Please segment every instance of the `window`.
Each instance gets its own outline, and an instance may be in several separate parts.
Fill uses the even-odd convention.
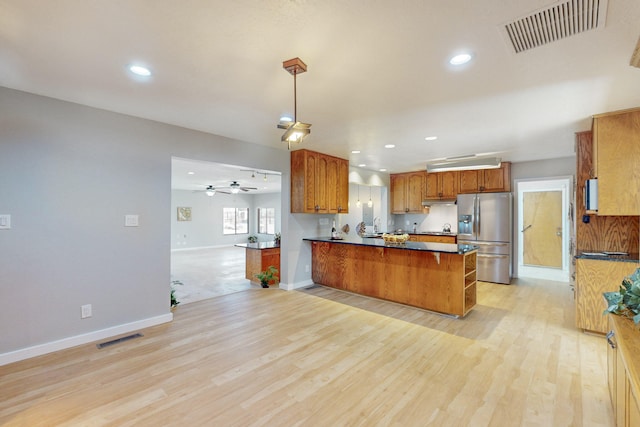
[[[223,208],[223,235],[240,234],[248,234],[248,224],[249,208]]]
[[[258,234],[275,234],[275,208],[258,208]]]

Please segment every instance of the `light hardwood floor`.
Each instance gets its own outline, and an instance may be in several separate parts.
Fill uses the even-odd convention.
[[[130,426],[604,426],[614,426],[606,383],[606,352],[604,339],[575,330],[573,297],[566,283],[522,280],[512,287],[479,282],[479,303],[465,319],[457,319],[321,287],[289,292],[277,289],[252,289],[178,307],[174,322],[142,330],[143,337],[99,350],[91,344],[0,367],[0,425],[7,426]]]

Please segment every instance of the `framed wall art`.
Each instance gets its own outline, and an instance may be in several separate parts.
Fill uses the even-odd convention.
[[[177,220],[180,221],[191,221],[191,207],[178,207],[177,210]]]

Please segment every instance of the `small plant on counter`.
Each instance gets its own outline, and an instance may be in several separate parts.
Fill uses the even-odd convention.
[[[253,235],[251,235],[248,237],[248,241],[251,243],[256,243],[258,239],[257,236]]]
[[[274,285],[279,283],[278,273],[278,269],[273,266],[269,266],[266,270],[261,272],[255,276],[260,282],[263,288],[269,288],[269,283],[273,282]]]
[[[608,306],[604,313],[614,313],[625,317],[632,318],[635,324],[640,324],[640,267],[634,273],[629,276],[624,278],[618,292],[607,292],[603,294],[607,301]]]
[[[175,294],[175,287],[173,286],[179,285],[183,285],[182,281],[176,280],[172,280],[171,284],[170,299],[171,308],[177,307],[176,306],[181,303],[177,300],[177,298]]]
[[[274,242],[279,245],[281,240],[281,232],[280,234],[279,232],[274,234]]]

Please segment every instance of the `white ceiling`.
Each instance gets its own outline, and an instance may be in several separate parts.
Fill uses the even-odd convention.
[[[367,169],[387,168],[389,172],[424,169],[427,160],[493,151],[506,160],[521,161],[573,156],[574,132],[590,129],[592,114],[640,106],[640,69],[628,65],[640,33],[640,0],[609,0],[606,26],[517,54],[512,53],[500,30],[502,24],[555,2],[548,0],[400,0],[239,0],[233,1],[205,0],[157,1],[150,0],[0,0],[0,85],[287,150],[276,127],[280,115],[293,113],[293,77],[282,69],[282,61],[298,56],[308,64],[308,72],[298,77],[298,120],[314,124],[304,147],[349,159],[352,165],[365,164]],[[133,61],[148,65],[155,74],[145,82],[130,77],[125,66]],[[475,60],[457,70],[446,62],[452,54],[467,49],[473,52]],[[425,136],[438,135],[437,141],[427,142]],[[397,145],[393,150],[383,146],[390,143]]]

